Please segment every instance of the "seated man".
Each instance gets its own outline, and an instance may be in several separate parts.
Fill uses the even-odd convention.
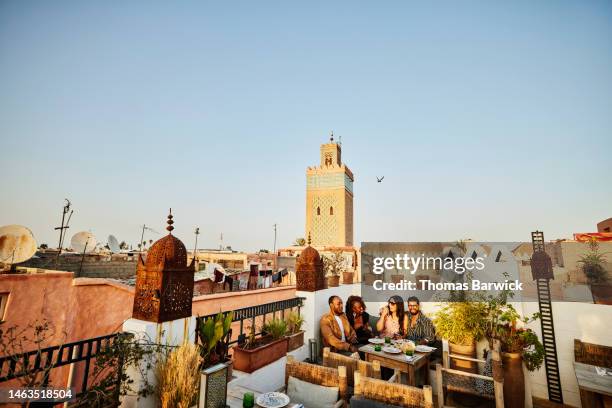
[[[408,306],[408,327],[406,330],[406,338],[413,341],[417,344],[427,345],[433,343],[435,340],[435,328],[431,320],[420,312],[420,302],[418,298],[413,296],[409,298],[407,302]]]
[[[328,301],[330,309],[329,313],[322,316],[320,320],[320,328],[324,347],[329,347],[334,351],[348,353],[352,353],[357,351],[357,339],[356,334],[343,311],[343,301],[337,296],[331,296]]]

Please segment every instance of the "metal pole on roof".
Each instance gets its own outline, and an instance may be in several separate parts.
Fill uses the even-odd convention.
[[[198,235],[200,234],[199,229],[199,227],[196,227],[194,234],[195,234],[195,242],[193,255],[194,265],[195,265],[196,256],[197,250],[197,245]]]
[[[274,239],[273,252],[274,254],[276,253],[276,249],[277,231],[277,223],[273,224],[274,230]]]

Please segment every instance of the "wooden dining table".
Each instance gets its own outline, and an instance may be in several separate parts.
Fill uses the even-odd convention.
[[[413,356],[409,357],[403,353],[395,354],[388,353],[381,351],[375,351],[373,343],[359,347],[359,351],[364,353],[367,362],[379,361],[381,366],[393,369],[397,369],[407,375],[407,379],[408,385],[416,386],[416,375],[420,370],[423,374],[424,382],[427,386],[429,382],[428,368],[430,355],[435,351],[435,348],[428,352],[419,352],[415,351]],[[380,345],[383,347],[386,345]]]
[[[612,373],[612,368],[604,368],[582,363],[574,362],[574,368],[579,388],[581,391],[581,398],[584,398],[588,401],[583,401],[583,406],[586,402],[590,407],[607,407],[612,406],[612,375],[607,373]],[[599,375],[597,372],[598,367],[601,370],[606,370],[607,375]]]

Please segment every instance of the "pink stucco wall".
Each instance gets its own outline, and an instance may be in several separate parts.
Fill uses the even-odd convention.
[[[0,274],[0,293],[10,293],[4,320],[1,324],[3,329],[13,326],[23,327],[47,319],[55,328],[55,335],[46,342],[45,346],[56,345],[109,334],[121,331],[123,322],[131,317],[133,304],[134,288],[105,279],[95,278],[73,278],[73,272],[46,271],[41,273]],[[194,297],[192,314],[201,316],[295,297],[295,287],[290,285],[281,287],[239,292],[228,292]],[[53,369],[51,383],[60,386],[66,383],[69,367]],[[76,368],[73,384],[79,387],[83,369],[79,363]],[[0,384],[0,387],[17,386],[17,380]],[[25,344],[23,352],[34,349],[34,345]],[[238,333],[237,322],[234,333]]]
[[[0,292],[9,293],[3,328],[14,326],[24,327],[45,320],[51,322],[54,327],[55,335],[49,339],[49,344],[59,344],[107,334],[121,330],[122,322],[131,316],[134,289],[128,286],[108,281],[104,279],[82,278],[73,279],[73,274],[69,272],[54,272],[19,274],[8,274],[0,275]]]

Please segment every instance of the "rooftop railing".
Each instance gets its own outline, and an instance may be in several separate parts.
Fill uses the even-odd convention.
[[[233,322],[239,322],[239,333],[233,340],[228,338],[228,346],[240,342],[245,338],[244,325],[244,321],[250,321],[251,327],[256,327],[256,321],[260,316],[264,324],[269,316],[275,317],[278,313],[283,320],[287,310],[296,309],[299,314],[305,298],[299,297],[295,298],[272,302],[238,309],[233,311]],[[214,318],[217,314],[197,317],[196,331],[198,331],[201,324],[203,324],[207,319]],[[225,316],[232,311],[226,311],[221,313]],[[256,331],[255,336],[259,336],[263,333]]]

